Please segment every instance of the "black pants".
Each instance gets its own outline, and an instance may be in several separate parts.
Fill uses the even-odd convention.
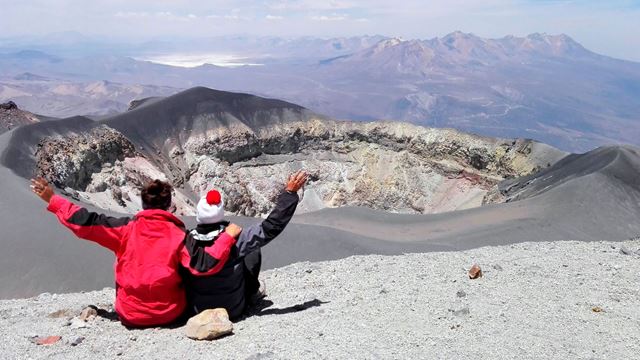
[[[261,252],[259,248],[245,256],[244,261],[244,270],[245,292],[245,298],[249,299],[258,292],[260,285],[259,280],[258,280],[261,267]]]

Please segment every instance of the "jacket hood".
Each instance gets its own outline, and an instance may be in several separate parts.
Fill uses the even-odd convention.
[[[172,222],[177,226],[184,229],[185,227],[184,223],[181,220],[171,213],[167,211],[158,209],[147,209],[149,210],[144,210],[137,213],[135,217],[137,219],[143,219],[153,221],[161,221]]]

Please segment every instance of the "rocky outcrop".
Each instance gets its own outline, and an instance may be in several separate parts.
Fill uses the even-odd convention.
[[[312,175],[301,206],[303,212],[327,207],[362,206],[395,212],[414,213],[433,213],[481,206],[485,195],[501,180],[531,174],[554,163],[565,154],[550,147],[528,140],[504,140],[478,137],[452,130],[432,129],[402,123],[384,122],[361,123],[336,121],[318,118],[312,120],[285,124],[254,130],[241,127],[221,129],[190,137],[183,147],[174,147],[170,152],[174,161],[187,164],[186,178],[195,192],[203,192],[212,187],[220,188],[226,196],[226,208],[230,213],[252,216],[268,213],[287,173],[304,167]]]
[[[531,174],[556,162],[564,153],[542,144],[526,140],[505,140],[479,137],[452,130],[425,128],[404,123],[382,122],[361,123],[338,121],[317,117],[308,120],[275,124],[252,129],[242,124],[181,133],[182,142],[171,137],[163,150],[147,151],[144,157],[122,133],[103,125],[86,132],[66,137],[52,137],[41,140],[36,153],[37,173],[62,189],[69,188],[77,192],[76,196],[102,208],[132,212],[140,209],[139,188],[154,178],[168,179],[178,186],[189,189],[176,195],[178,214],[193,214],[193,199],[212,187],[223,190],[227,213],[250,216],[262,216],[270,211],[288,173],[303,168],[310,172],[311,179],[303,194],[300,212],[319,210],[327,207],[360,206],[400,213],[435,213],[476,207],[493,200],[491,191],[502,180]],[[173,171],[167,175],[166,168]]]
[[[59,188],[70,188],[84,191],[91,182],[92,175],[99,172],[107,164],[123,161],[126,157],[136,157],[136,151],[134,145],[120,133],[106,126],[100,126],[88,132],[63,138],[53,137],[43,139],[38,146],[36,157],[37,175],[42,177]]]
[[[10,101],[6,103],[1,103],[0,106],[0,110],[11,110],[16,109],[18,108],[16,104],[12,101]]]
[[[13,101],[10,101],[5,103],[0,103],[0,134],[1,134],[14,128],[24,125],[39,122],[39,119],[33,114],[29,112],[21,110],[18,107]]]
[[[298,212],[313,211],[329,207],[358,206],[400,213],[436,213],[482,206],[491,190],[502,180],[531,174],[554,163],[566,154],[551,147],[528,140],[510,140],[480,137],[449,129],[435,129],[395,122],[353,122],[332,120],[291,103],[244,94],[237,94],[202,88],[194,88],[164,99],[147,99],[134,104],[132,110],[102,121],[98,130],[86,130],[65,140],[58,138],[46,140],[39,145],[37,165],[39,173],[62,188],[68,187],[82,193],[107,195],[91,196],[93,203],[104,208],[132,211],[139,208],[137,188],[151,178],[166,178],[185,193],[183,213],[193,213],[192,201],[211,188],[222,190],[228,214],[259,216],[268,214],[288,174],[303,167],[312,175]]]
[[[167,180],[165,174],[161,172],[148,160],[135,150],[135,146],[123,135],[117,131],[103,125],[86,132],[66,137],[51,137],[43,139],[38,146],[36,153],[36,175],[44,178],[77,200],[82,200],[103,209],[133,213],[142,209],[140,198],[140,190],[145,184],[154,179]],[[178,215],[192,215],[194,206],[193,202],[180,192],[176,192],[174,203]]]

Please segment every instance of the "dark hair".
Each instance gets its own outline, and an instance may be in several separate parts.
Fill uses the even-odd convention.
[[[143,209],[153,209],[168,210],[171,205],[173,187],[169,183],[156,179],[149,183],[142,189],[141,194],[142,205]]]

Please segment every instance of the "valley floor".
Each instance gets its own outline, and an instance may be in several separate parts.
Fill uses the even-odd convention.
[[[441,358],[486,359],[594,358],[631,359],[640,357],[640,239],[621,242],[579,242],[575,241],[526,243],[456,252],[427,253],[396,256],[356,256],[337,261],[295,264],[264,272],[268,295],[255,315],[235,324],[234,334],[212,342],[197,342],[184,337],[184,328],[166,329],[127,330],[116,321],[99,317],[87,323],[88,327],[76,328],[77,321],[69,318],[91,303],[110,311],[114,290],[69,294],[43,294],[35,298],[0,301],[0,352],[3,359],[44,358],[119,358],[126,359],[189,358],[243,359],[340,358]],[[60,335],[62,340],[50,346],[35,346],[30,337]],[[470,280],[466,272],[475,262],[483,268],[484,277]],[[67,310],[69,317],[49,317],[58,310]],[[85,338],[78,346],[70,344],[79,337]]]

